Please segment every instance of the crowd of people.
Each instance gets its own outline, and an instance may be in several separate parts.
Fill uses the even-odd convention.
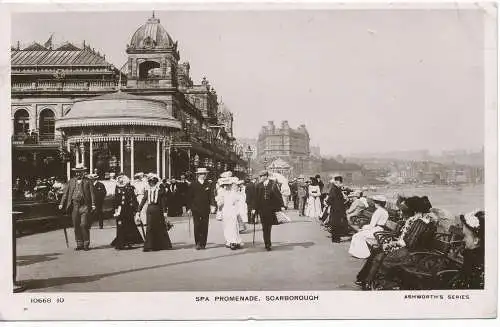
[[[12,195],[14,200],[20,201],[27,200],[50,201],[56,201],[60,199],[63,190],[65,186],[65,182],[63,178],[53,176],[48,178],[26,178],[16,177],[16,178],[12,186]]]
[[[116,220],[116,238],[110,243],[119,250],[143,244],[143,252],[173,249],[169,233],[173,225],[167,218],[185,214],[193,219],[195,247],[199,251],[206,248],[210,213],[215,214],[216,219],[222,222],[225,247],[235,251],[244,247],[241,235],[247,228],[247,224],[261,223],[264,246],[267,251],[272,251],[272,226],[280,223],[279,219],[288,208],[289,201],[307,221],[316,221],[328,231],[333,243],[350,240],[349,253],[353,257],[366,260],[355,281],[362,289],[383,289],[389,284],[392,289],[400,287],[403,271],[415,270],[412,253],[418,251],[430,251],[437,232],[438,218],[428,197],[406,197],[389,207],[389,201],[382,195],[375,195],[367,198],[361,190],[353,190],[344,186],[342,175],[333,175],[328,183],[324,184],[319,175],[306,180],[301,176],[285,185],[266,171],[261,172],[257,178],[241,180],[228,171],[221,174],[216,181],[207,180],[208,169],[198,168],[195,180],[187,180],[184,175],[178,180],[161,180],[153,173],[135,175],[133,181],[123,174],[117,175],[113,201],[113,215]],[[69,181],[62,194],[59,208],[71,213],[75,228],[76,250],[90,250],[90,227],[92,216],[102,217],[102,204],[106,191],[96,174],[85,175],[83,167],[74,168],[76,175]],[[484,284],[484,211],[475,211],[461,217],[462,234],[464,248],[462,269],[446,287],[459,288],[482,288]],[[390,237],[380,244],[377,234],[387,233],[391,221],[400,227],[390,230]],[[368,212],[368,218],[365,224],[358,226],[356,220]]]

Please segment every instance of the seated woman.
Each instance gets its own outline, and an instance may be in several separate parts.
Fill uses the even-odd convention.
[[[353,256],[357,258],[368,258],[370,255],[370,250],[368,246],[367,241],[374,238],[374,233],[378,232],[383,230],[383,227],[386,223],[389,217],[387,210],[385,210],[385,206],[387,201],[385,197],[381,195],[377,195],[372,198],[375,205],[376,209],[371,218],[370,224],[363,226],[360,231],[353,235],[349,249],[349,253]]]
[[[485,211],[477,211],[465,215],[461,215],[460,218],[463,226],[463,230],[465,247],[463,254],[463,263],[462,267],[454,277],[439,289],[484,289],[484,258],[485,254],[484,250],[485,246],[484,241],[484,221]]]
[[[408,198],[406,201],[415,213],[412,217],[408,218],[401,230],[400,236],[395,240],[383,245],[383,247],[376,252],[372,253],[361,270],[358,274],[356,283],[366,289],[372,284],[377,274],[383,276],[389,272],[394,267],[404,265],[406,259],[411,251],[425,250],[435,232],[435,224],[431,222],[432,217],[429,213],[432,206],[427,197],[412,197],[410,202]]]
[[[348,210],[346,212],[348,221],[351,223],[351,218],[357,216],[365,209],[369,207],[367,200],[363,195],[363,191],[355,191],[353,196],[356,198],[352,203]]]

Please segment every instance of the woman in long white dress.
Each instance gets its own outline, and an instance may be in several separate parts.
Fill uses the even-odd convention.
[[[386,201],[386,197],[381,195],[377,195],[372,198],[374,202],[376,209],[372,216],[369,224],[362,227],[360,231],[353,235],[351,242],[350,247],[348,252],[353,256],[362,259],[370,257],[370,250],[367,241],[374,239],[374,233],[383,230],[383,227],[386,223],[389,217],[387,210],[385,209]]]
[[[314,218],[319,218],[321,214],[321,204],[320,200],[321,192],[320,187],[317,182],[311,179],[311,183],[308,187],[308,193],[307,206],[305,214],[307,217]]]
[[[226,242],[226,247],[230,247],[233,250],[240,249],[243,243],[239,233],[239,226],[237,217],[239,210],[239,204],[241,197],[238,191],[238,178],[234,177],[228,177],[223,179],[219,182],[226,189],[222,192],[219,192],[216,198],[217,205],[221,208],[224,234]]]

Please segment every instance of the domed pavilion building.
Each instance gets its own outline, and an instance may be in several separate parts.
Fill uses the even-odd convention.
[[[232,133],[233,115],[218,99],[216,92],[205,77],[198,85],[192,82],[189,62],[181,62],[177,44],[153,14],[132,36],[126,48],[128,60],[121,71],[105,61],[104,56],[84,44],[83,49],[71,44],[52,50],[52,44],[43,46],[37,43],[21,50],[19,45],[12,49],[12,115],[14,123],[13,149],[18,152],[27,146],[25,140],[26,131],[38,133],[40,127],[31,116],[36,115],[44,108],[53,108],[52,128],[44,129],[44,138],[30,137],[29,149],[43,156],[50,150],[54,159],[61,158],[59,173],[68,177],[73,166],[82,162],[91,173],[96,170],[103,177],[111,173],[123,172],[131,177],[138,172],[155,172],[162,178],[178,178],[181,174],[192,172],[199,167],[207,167],[214,175],[226,170],[244,173],[246,164],[242,147],[236,143]],[[28,165],[35,169],[17,171],[13,156],[13,177],[25,174],[43,174],[44,170],[35,163]],[[44,62],[42,66],[37,65],[36,56],[41,59],[54,56],[53,62]],[[23,117],[19,118],[19,107],[32,109],[22,111]],[[68,64],[61,68],[60,62]]]

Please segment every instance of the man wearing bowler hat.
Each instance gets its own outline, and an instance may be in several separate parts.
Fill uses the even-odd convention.
[[[60,211],[64,208],[67,212],[71,212],[72,219],[74,228],[75,238],[77,245],[76,250],[83,250],[88,251],[90,244],[90,217],[91,213],[95,208],[94,188],[91,181],[85,177],[86,168],[81,164],[77,164],[73,171],[75,172],[75,176],[69,180],[68,184],[63,193],[59,207]]]
[[[215,212],[215,200],[212,185],[205,180],[209,171],[205,168],[198,168],[196,172],[197,179],[189,185],[187,196],[187,205],[193,216],[194,233],[196,248],[198,250],[206,248],[207,240],[209,221],[209,217],[210,211]]]
[[[262,171],[260,174],[260,183],[257,185],[252,214],[256,212],[260,215],[263,231],[263,236],[266,250],[271,252],[271,231],[272,225],[277,223],[276,212],[285,210],[283,198],[277,185],[274,181],[269,179],[269,171]]]
[[[101,183],[98,179],[99,176],[95,173],[87,175],[91,181],[94,189],[95,203],[96,210],[93,213],[93,220],[99,222],[99,228],[103,230],[104,215],[103,210],[103,206],[104,202],[107,192],[105,187],[103,183]]]

